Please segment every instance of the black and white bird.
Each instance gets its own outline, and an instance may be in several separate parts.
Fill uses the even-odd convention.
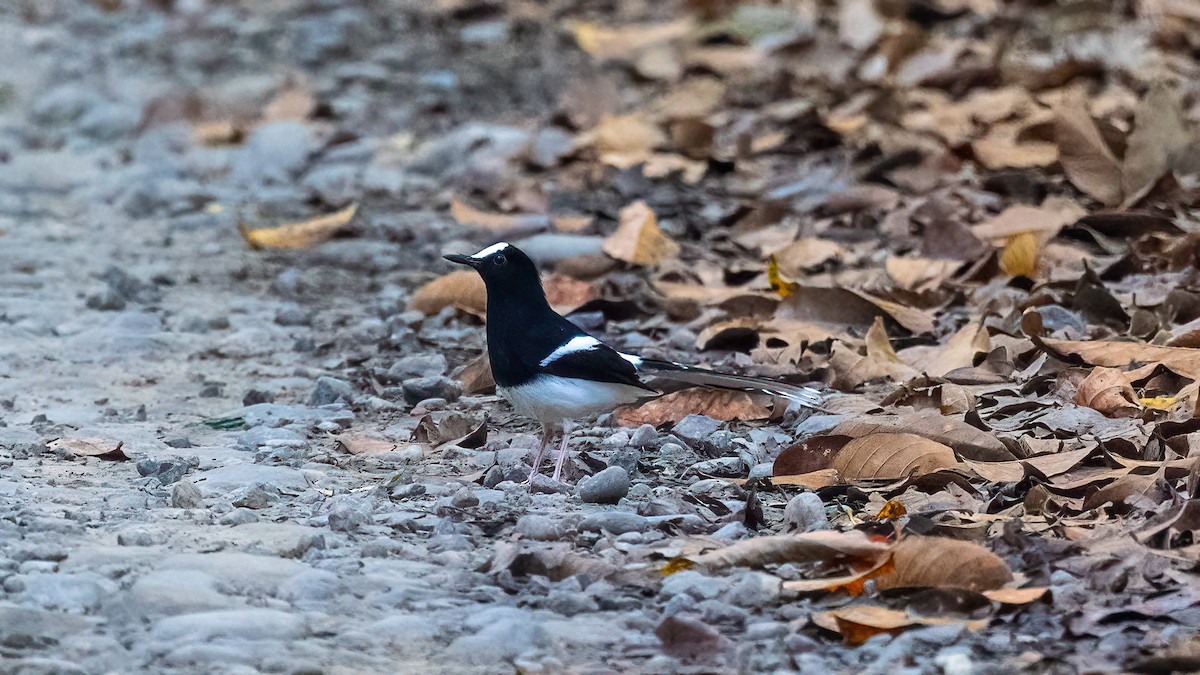
[[[720,373],[679,363],[650,359],[616,351],[555,312],[548,303],[534,262],[519,249],[503,241],[471,255],[450,254],[445,259],[474,268],[481,276],[487,289],[486,336],[491,369],[499,394],[509,401],[518,413],[538,420],[544,433],[533,461],[530,480],[538,473],[547,446],[555,430],[562,429],[562,441],[555,464],[554,480],[560,480],[572,421],[611,411],[621,405],[661,395],[639,378],[644,374],[695,385],[764,393],[782,397],[817,409],[823,397],[817,390],[763,378]]]

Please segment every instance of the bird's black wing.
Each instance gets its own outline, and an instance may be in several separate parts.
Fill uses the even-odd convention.
[[[649,395],[659,393],[641,381],[635,365],[602,342],[593,347],[570,352],[556,356],[538,367],[541,372],[549,375],[628,385],[646,390]]]

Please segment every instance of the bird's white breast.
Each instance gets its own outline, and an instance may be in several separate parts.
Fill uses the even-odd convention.
[[[642,389],[622,384],[539,374],[526,383],[511,387],[498,387],[498,393],[509,401],[519,413],[536,419],[543,423],[556,424],[565,419],[578,419],[610,411],[620,405],[633,402],[652,394]]]

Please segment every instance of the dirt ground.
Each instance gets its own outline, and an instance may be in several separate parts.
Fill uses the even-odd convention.
[[[958,230],[898,244],[892,213],[930,212],[928,171],[971,186],[972,218],[1040,197],[1070,195],[1098,212],[1049,162],[1013,172],[972,169],[962,153],[920,157],[883,143],[855,145],[847,130],[887,105],[806,86],[812,70],[841,74],[871,61],[864,40],[854,61],[802,57],[801,46],[838,41],[829,3],[764,3],[802,18],[769,48],[802,65],[740,84],[726,47],[765,42],[707,37],[704,66],[645,56],[631,70],[611,63],[653,42],[646,25],[720,12],[737,3],[403,1],[21,0],[0,6],[0,673],[723,672],[1115,672],[1158,669],[1200,626],[1195,558],[1128,549],[1131,528],[1190,501],[1182,463],[1161,469],[1158,493],[1143,481],[1127,507],[1084,524],[1083,492],[1061,496],[1060,517],[1021,521],[1037,483],[1102,460],[1070,439],[1160,439],[1158,461],[1170,435],[1149,425],[1188,420],[1111,415],[1047,390],[1049,365],[1014,347],[1004,386],[1028,376],[1019,394],[966,388],[989,412],[942,411],[1009,434],[1040,404],[1062,413],[1021,447],[1080,453],[1062,472],[1017,463],[937,486],[766,483],[785,448],[898,404],[898,384],[938,369],[904,349],[940,350],[969,318],[994,317],[989,348],[968,351],[963,365],[981,370],[991,348],[1017,343],[1020,304],[1051,282],[1074,288],[1084,267],[1022,283],[1011,239],[985,264],[941,265],[965,282],[943,296],[903,292],[934,319],[888,310],[887,327],[901,355],[884,362],[856,308],[838,315],[856,326],[838,347],[811,307],[790,318],[804,346],[763,322],[761,311],[712,307],[774,296],[760,249],[769,241],[834,241],[849,269],[880,271],[889,252],[929,254]],[[413,301],[423,285],[452,271],[442,253],[474,251],[505,236],[560,275],[555,285],[582,324],[629,350],[820,385],[832,394],[825,413],[724,398],[681,420],[670,411],[629,411],[585,423],[576,433],[565,482],[522,483],[538,429],[463,372],[484,350],[483,325],[466,287],[431,309]],[[854,638],[830,614],[863,602],[843,592],[799,592],[788,584],[837,571],[804,559],[659,571],[667,562],[776,532],[865,530],[895,494],[923,535],[948,526],[942,514],[964,514],[960,537],[988,550],[1010,585],[1049,589],[1030,600],[989,602],[973,590],[868,591],[868,599],[907,617]],[[601,120],[627,110],[653,108],[651,88],[702,73],[730,82],[704,154],[693,151],[711,127]],[[648,203],[667,237],[684,244],[681,263],[618,265],[603,247],[635,201]],[[357,207],[331,239],[303,248],[250,248],[240,231],[304,220]],[[1042,300],[1046,339],[1104,338],[1105,319],[1057,297]],[[821,248],[778,260],[785,278],[857,284],[857,271],[839,272]],[[926,23],[917,10],[955,3],[907,3],[911,25],[952,25],[964,40],[990,34],[992,23]],[[1157,269],[1153,288],[1191,288],[1191,271]],[[587,30],[600,25],[638,25],[609,44]],[[951,99],[970,88],[970,61],[959,63]],[[1173,213],[1185,231],[1197,223],[1186,198]],[[721,286],[756,290],[756,299],[712,293]],[[776,136],[748,111],[761,111],[787,132]],[[689,107],[706,95],[689,89],[670,105]],[[653,295],[656,282],[677,283],[678,298]],[[681,286],[707,287],[697,310]],[[972,459],[944,438],[950,464]],[[619,466],[615,486],[591,476]],[[1150,384],[1126,405],[1149,406]],[[862,302],[831,295],[819,307]],[[852,342],[856,366],[836,360]],[[742,145],[760,153],[747,170]],[[976,564],[945,556],[952,571]],[[874,26],[848,9],[841,20]],[[768,234],[781,221],[798,233]],[[845,27],[842,46],[861,42]]]

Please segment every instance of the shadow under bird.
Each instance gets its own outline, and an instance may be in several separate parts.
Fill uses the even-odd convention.
[[[530,482],[537,473],[553,432],[562,429],[562,440],[555,463],[554,480],[560,480],[573,421],[613,410],[618,406],[662,395],[641,380],[642,374],[689,384],[762,393],[783,397],[807,407],[818,409],[823,398],[817,390],[764,378],[722,373],[674,362],[650,359],[618,351],[585,332],[553,310],[547,301],[536,266],[526,253],[503,241],[471,255],[453,254],[444,256],[448,261],[473,267],[481,276],[487,289],[486,334],[491,369],[499,394],[510,402],[516,412],[540,421],[543,435],[531,467]]]

